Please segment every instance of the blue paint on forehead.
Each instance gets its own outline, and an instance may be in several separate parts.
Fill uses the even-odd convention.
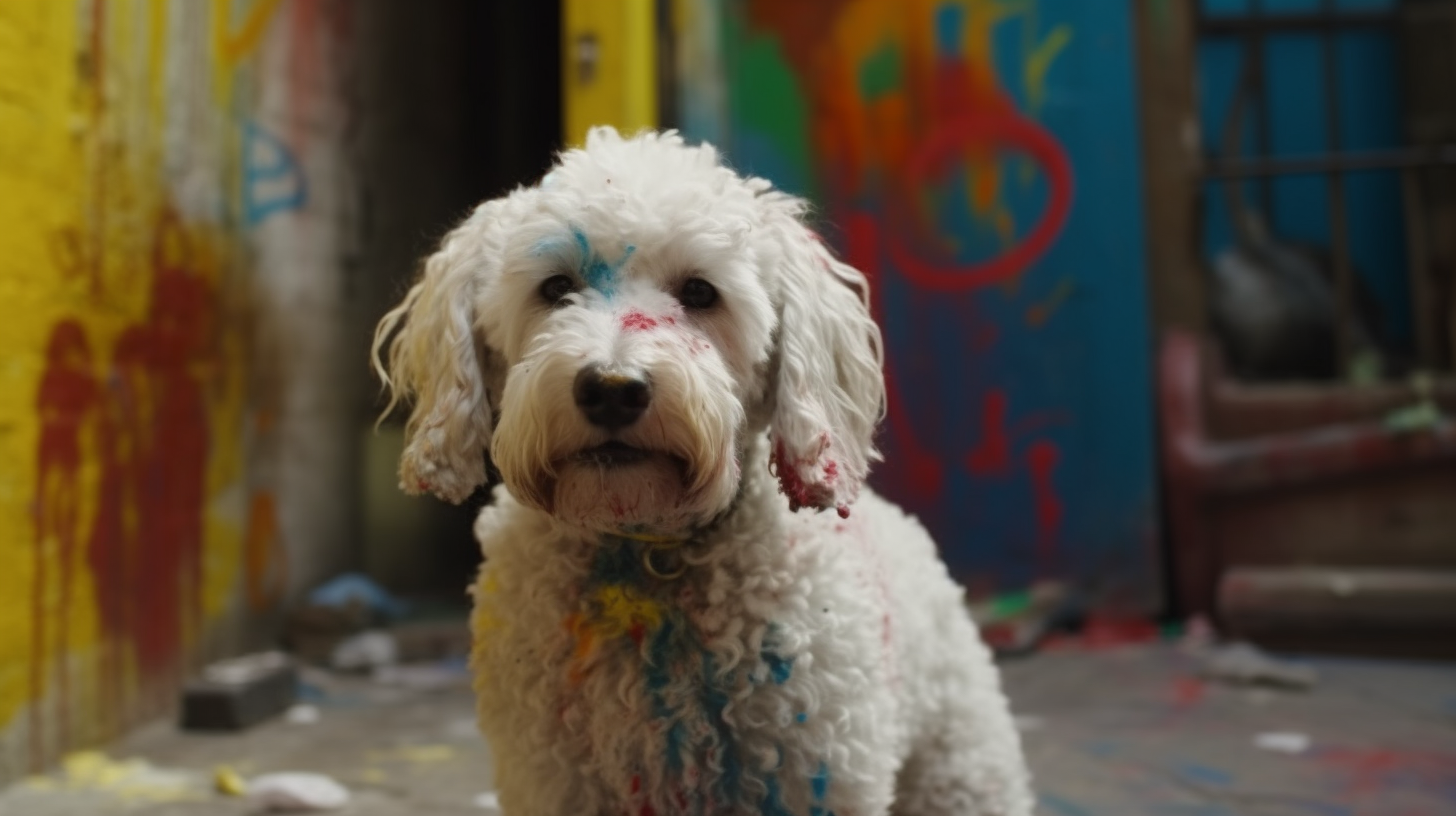
[[[623,267],[635,252],[635,246],[629,245],[625,249],[623,255],[614,263],[610,263],[595,252],[585,234],[578,228],[573,228],[572,234],[580,254],[579,274],[585,284],[610,298],[615,292],[618,275]]]

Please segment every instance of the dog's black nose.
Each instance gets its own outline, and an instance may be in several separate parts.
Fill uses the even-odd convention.
[[[608,430],[616,430],[631,425],[639,419],[648,407],[651,398],[650,387],[646,381],[618,374],[604,374],[594,365],[581,370],[575,378],[573,393],[576,404],[590,423]]]

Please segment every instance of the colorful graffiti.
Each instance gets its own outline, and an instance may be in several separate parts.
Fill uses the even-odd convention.
[[[975,585],[1007,585],[1050,573],[1081,577],[1133,563],[1130,593],[1151,604],[1156,584],[1147,533],[1152,523],[1152,456],[1146,371],[1119,373],[1101,385],[1087,379],[1115,366],[1116,355],[1147,358],[1140,246],[1108,248],[1095,232],[1112,219],[1087,202],[1112,191],[1128,217],[1115,219],[1129,240],[1139,240],[1137,162],[1128,12],[1098,13],[1066,0],[819,0],[796,3],[744,0],[724,6],[723,58],[728,92],[726,134],[696,134],[724,141],[735,164],[815,199],[845,258],[872,279],[875,315],[886,333],[889,410],[881,444],[888,457],[875,478],[880,490],[920,515],[943,542],[953,569]],[[1077,483],[1099,465],[1119,471],[1100,489],[1084,492]],[[1109,430],[1128,455],[1113,456],[1088,439]],[[1094,315],[1086,303],[1110,293],[1129,302]],[[1097,321],[1130,312],[1137,322],[1108,333]],[[1133,406],[1125,417],[1108,417],[1099,401]],[[1112,356],[1086,366],[1089,344]],[[1122,161],[1114,191],[1108,161]],[[1110,401],[1095,395],[1098,388],[1120,390]]]
[[[0,479],[0,547],[10,569],[0,572],[0,757],[22,756],[33,768],[82,743],[93,742],[173,704],[176,683],[205,650],[211,631],[225,616],[277,603],[286,578],[275,485],[253,473],[254,450],[273,433],[274,404],[253,404],[252,260],[270,239],[253,234],[272,219],[310,207],[303,160],[307,134],[331,133],[310,113],[327,87],[321,61],[341,32],[319,22],[337,17],[338,2],[234,0],[180,4],[95,1],[66,5],[27,0],[0,11],[0,228],[0,277],[11,315],[0,326],[7,358],[0,371],[0,444],[15,467]],[[0,779],[22,771],[0,758]],[[265,97],[289,103],[259,111]]]

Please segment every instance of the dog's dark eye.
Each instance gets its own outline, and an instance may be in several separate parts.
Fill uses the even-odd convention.
[[[690,309],[709,309],[718,302],[719,295],[716,289],[708,282],[699,278],[691,278],[683,283],[678,295],[678,299],[683,306]]]
[[[546,279],[540,286],[538,291],[543,300],[552,305],[557,305],[568,295],[576,290],[576,283],[570,276],[558,274]]]

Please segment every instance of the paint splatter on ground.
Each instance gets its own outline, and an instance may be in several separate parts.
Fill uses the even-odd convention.
[[[1017,712],[1039,723],[1022,734],[1039,784],[1041,814],[1055,816],[1446,816],[1456,812],[1456,726],[1449,709],[1456,667],[1359,661],[1320,661],[1320,683],[1311,693],[1255,691],[1192,681],[1197,664],[1171,646],[1142,643],[1095,649],[1055,650],[1005,664],[1005,680]],[[482,813],[474,800],[492,787],[488,747],[472,732],[471,697],[465,691],[410,692],[357,680],[336,680],[317,702],[322,716],[315,726],[271,722],[240,736],[183,736],[166,722],[151,726],[68,769],[56,768],[45,781],[27,780],[0,794],[0,814],[109,816],[164,812],[170,816],[242,816],[251,812],[245,802],[198,787],[222,764],[249,776],[282,769],[327,773],[350,787],[355,797],[346,813],[367,816],[404,813],[469,816]],[[82,780],[106,780],[125,768],[146,770],[132,781],[180,783],[165,802]],[[1307,733],[1313,745],[1300,755],[1273,754],[1253,747],[1253,736],[1272,730]]]

